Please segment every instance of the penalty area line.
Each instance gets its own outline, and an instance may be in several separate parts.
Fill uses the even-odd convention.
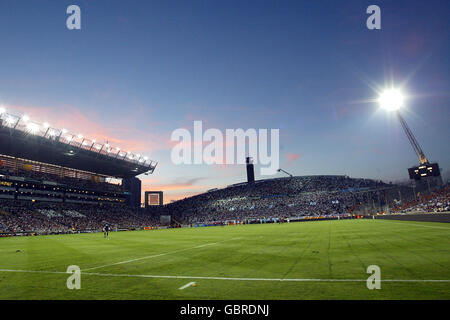
[[[229,277],[198,276],[155,275],[135,274],[121,274],[99,273],[94,273],[81,271],[82,275],[90,276],[113,277],[145,278],[168,279],[181,279],[214,280],[239,281],[258,281],[281,282],[366,282],[368,279],[330,279],[308,278],[251,278]],[[423,282],[421,283],[434,282],[449,283],[450,279],[380,279],[380,282]],[[0,269],[0,272],[27,273],[61,274],[70,274],[70,273],[58,271],[24,270]],[[192,282],[188,284],[192,286]]]

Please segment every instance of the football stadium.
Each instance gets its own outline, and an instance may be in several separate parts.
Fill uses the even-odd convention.
[[[146,206],[141,206],[141,182],[137,175],[154,173],[157,163],[142,156],[122,151],[106,143],[100,144],[69,132],[34,122],[24,116],[15,116],[3,110],[1,116],[0,236],[4,237],[0,242],[2,299],[336,299],[450,299],[448,240],[450,215],[450,186],[442,184],[441,176],[431,175],[414,180],[408,185],[397,185],[369,179],[326,175],[300,176],[255,180],[251,158],[247,160],[247,181],[203,193],[164,205],[157,199],[146,199]],[[83,290],[68,290],[66,284],[70,265],[80,268]],[[367,290],[368,267],[377,265],[382,271],[379,282],[383,290]]]
[[[449,100],[450,76],[447,59],[450,55],[449,1],[393,1],[374,4],[358,0],[334,1],[178,1],[25,1],[0,0],[0,305],[10,305],[14,316],[62,315],[81,312],[80,318],[91,314],[83,307],[89,303],[104,317],[121,310],[133,316],[139,306],[148,318],[162,311],[166,318],[278,318],[286,306],[299,318],[309,305],[318,317],[324,311],[364,316],[393,299],[401,313],[419,308],[430,311],[450,300],[450,205]],[[356,304],[368,307],[361,314],[353,310]],[[68,307],[59,314],[54,306]]]

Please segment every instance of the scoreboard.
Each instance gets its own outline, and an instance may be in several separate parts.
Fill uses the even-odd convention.
[[[163,192],[161,191],[145,191],[145,208],[147,208],[150,206],[159,206],[163,205]]]
[[[437,163],[433,163],[431,164],[426,164],[415,167],[409,168],[408,170],[410,179],[419,180],[422,178],[434,176],[434,177],[439,176],[440,176],[440,171],[439,167]]]

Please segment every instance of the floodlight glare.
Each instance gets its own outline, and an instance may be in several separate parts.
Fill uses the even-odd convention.
[[[77,137],[80,139],[84,138],[82,137],[84,136],[80,134],[79,133]]]
[[[26,115],[25,114],[22,118],[25,122],[29,121],[31,119]]]
[[[0,107],[0,115],[6,112],[6,109],[4,107]]]
[[[45,122],[44,124],[43,122],[43,126],[46,128],[49,128],[50,127],[49,123]]]
[[[33,123],[29,123],[28,125],[27,123],[27,127],[30,132],[34,134],[35,133],[39,130],[39,126],[38,125]]]
[[[378,101],[381,107],[389,111],[393,111],[397,110],[403,106],[403,100],[404,100],[403,96],[399,90],[394,89],[390,89],[385,91],[380,95]]]
[[[64,134],[66,134],[68,132],[67,129],[63,129],[60,131]]]
[[[16,121],[10,116],[6,119],[7,124],[11,125],[12,124]]]

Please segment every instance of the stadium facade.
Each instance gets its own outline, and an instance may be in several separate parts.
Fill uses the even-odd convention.
[[[132,207],[141,207],[141,181],[136,177],[141,174],[152,174],[158,164],[141,155],[123,151],[106,143],[101,143],[70,133],[66,130],[53,128],[46,124],[40,124],[33,122],[25,116],[18,116],[2,111],[0,115],[0,199],[10,199],[31,201],[96,204],[107,203],[112,204],[117,203],[126,204]]]

